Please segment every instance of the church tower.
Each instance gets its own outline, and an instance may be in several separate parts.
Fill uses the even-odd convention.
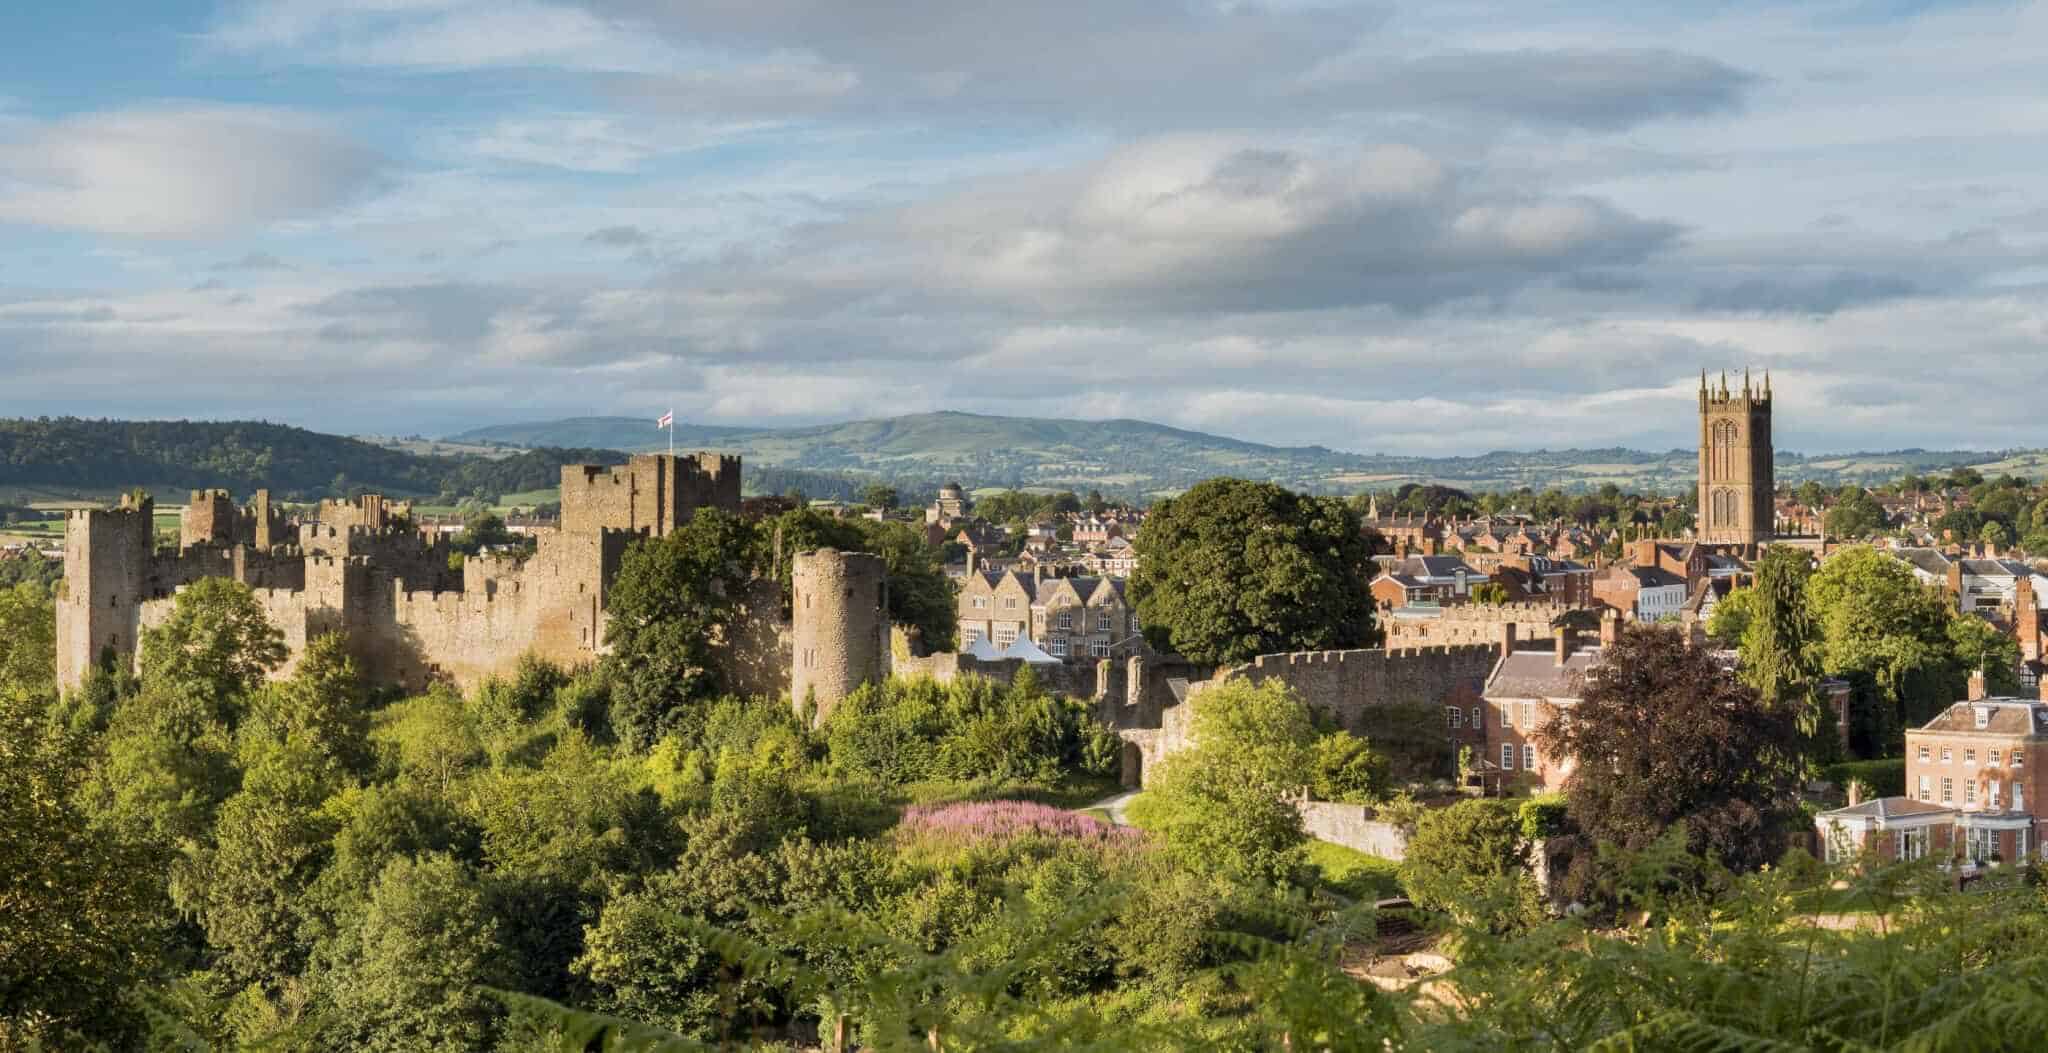
[[[1773,448],[1771,434],[1771,391],[1768,373],[1761,388],[1754,390],[1746,370],[1740,393],[1731,392],[1724,372],[1717,390],[1710,386],[1703,371],[1699,396],[1700,422],[1697,537],[1706,543],[1756,545],[1770,540],[1775,513]]]

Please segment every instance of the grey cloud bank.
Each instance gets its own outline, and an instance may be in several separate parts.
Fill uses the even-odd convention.
[[[223,9],[193,61],[376,90],[290,110],[151,101],[0,122],[0,225],[45,238],[59,269],[10,260],[0,275],[0,412],[269,415],[322,427],[441,432],[518,418],[676,410],[702,423],[802,423],[947,408],[1041,416],[1132,416],[1269,442],[1385,452],[1464,453],[1511,447],[1687,444],[1686,398],[1699,369],[1773,369],[1786,449],[2048,445],[2028,399],[1982,397],[2048,382],[2048,195],[2024,67],[2048,22],[2041,3],[1839,17],[1792,5],[1650,6],[1629,13],[1499,6],[940,2],[826,3],[253,0]],[[414,114],[435,93],[462,97],[461,109]],[[1970,76],[1951,55],[1959,46],[1987,55]]]

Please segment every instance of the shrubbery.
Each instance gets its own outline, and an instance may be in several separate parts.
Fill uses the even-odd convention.
[[[1026,669],[1008,688],[980,678],[964,678],[944,684],[928,679],[898,680],[865,686],[837,704],[821,729],[832,769],[842,777],[895,784],[934,779],[1052,782],[1065,769],[1101,776],[1112,775],[1121,753],[1114,735],[1089,718],[1083,704],[1046,695]]]
[[[1460,923],[1506,932],[1541,919],[1540,897],[1528,870],[1529,839],[1525,836],[1523,806],[1519,802],[1497,799],[1470,799],[1445,808],[1421,812],[1399,869],[1401,883],[1417,906],[1446,913]]]
[[[1861,781],[1868,789],[1868,797],[1900,796],[1905,794],[1905,759],[1901,757],[1841,762],[1821,768],[1821,778],[1846,791],[1850,781]]]

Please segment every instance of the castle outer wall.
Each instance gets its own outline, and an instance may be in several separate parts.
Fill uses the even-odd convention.
[[[479,555],[452,572],[447,541],[415,530],[402,518],[408,509],[372,494],[351,502],[322,502],[319,522],[299,524],[292,544],[254,545],[256,538],[287,535],[263,493],[250,509],[236,509],[225,491],[199,491],[181,523],[179,547],[156,547],[151,502],[74,512],[66,524],[66,584],[57,606],[59,686],[75,689],[104,654],[131,665],[138,659],[140,634],[169,618],[178,588],[205,577],[226,577],[247,584],[288,645],[291,657],[277,675],[288,675],[310,641],[330,632],[345,632],[351,653],[370,682],[416,690],[440,681],[467,687],[511,670],[527,652],[568,667],[587,663],[603,652],[606,593],[631,543],[670,532],[703,507],[739,512],[738,459],[706,454],[688,458],[649,454],[616,469],[565,466],[583,486],[573,519],[565,512],[563,529],[536,533],[537,551],[523,560]]]

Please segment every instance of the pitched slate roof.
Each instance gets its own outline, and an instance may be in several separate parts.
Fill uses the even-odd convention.
[[[1575,650],[1561,667],[1556,662],[1553,650],[1515,652],[1502,657],[1497,663],[1485,686],[1483,696],[1489,698],[1545,698],[1574,699],[1579,696],[1584,677],[1600,660],[1599,647]]]
[[[1912,565],[1924,573],[1938,577],[1946,576],[1950,562],[1947,556],[1935,549],[1920,547],[1904,547],[1891,550],[1894,556]]]
[[[1681,586],[1685,584],[1685,579],[1659,567],[1636,567],[1630,568],[1640,587],[1648,588],[1656,587]]]
[[[1997,559],[1962,559],[1964,574],[1982,577],[2018,577],[2030,575],[2032,571],[2025,564],[2015,560]]]
[[[1821,817],[1886,819],[1951,813],[1955,810],[1930,802],[1924,802],[1902,796],[1874,798],[1854,806],[1836,809],[1820,813]]]

